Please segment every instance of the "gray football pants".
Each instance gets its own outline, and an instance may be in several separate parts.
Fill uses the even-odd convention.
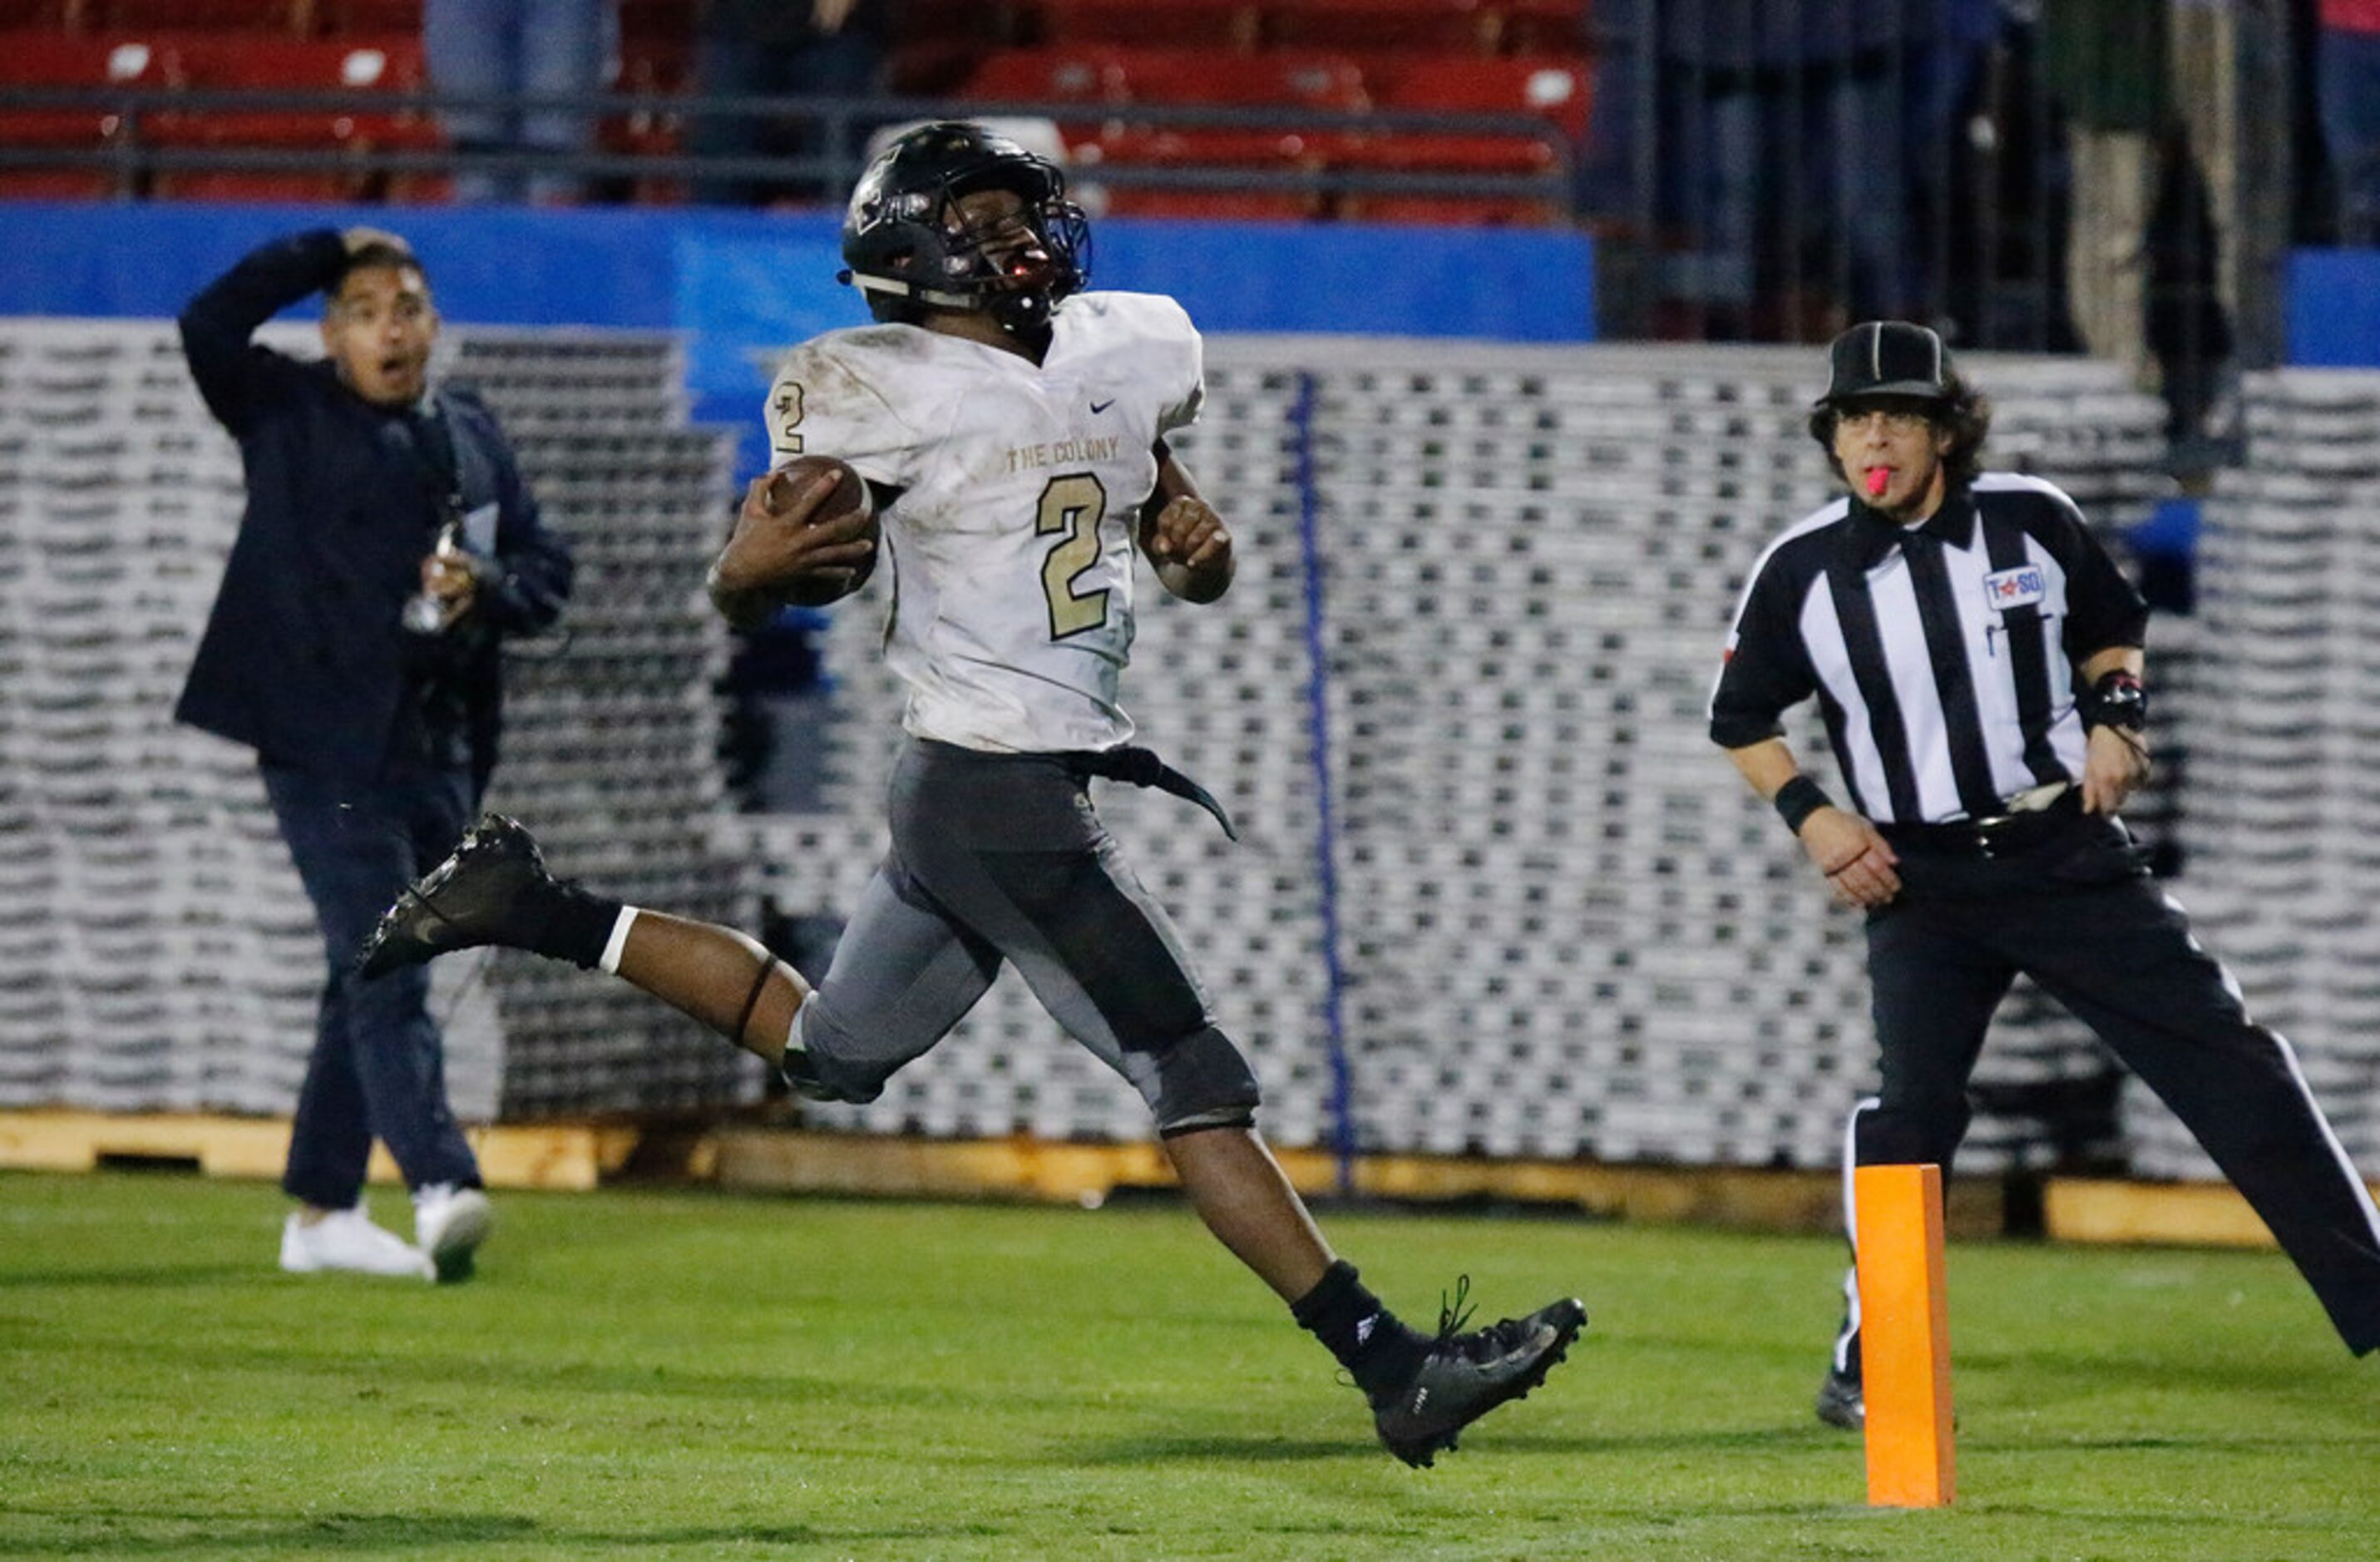
[[[890,789],[891,848],[844,931],[826,976],[795,1020],[785,1073],[800,1090],[829,1100],[873,1101],[892,1073],[933,1047],[986,992],[1004,960],[1014,963],[1051,1017],[1142,1093],[1162,1131],[1250,1122],[1260,1093],[1253,1072],[1234,1044],[1219,1031],[1171,920],[1133,874],[1093,810],[1085,780],[1061,754],[999,754],[910,738],[897,760]]]
[[[2315,1101],[2287,1041],[2249,1019],[2234,979],[2198,944],[2183,909],[2134,866],[2125,831],[2105,821],[2078,820],[2072,832],[2032,853],[1998,860],[1938,860],[1902,848],[1902,897],[1867,918],[1868,959],[1882,1066],[1881,1096],[1872,1109],[1854,1112],[1852,1147],[1858,1165],[1935,1162],[1947,1172],[1972,1115],[1965,1092],[1993,1012],[2021,971],[2086,1023],[2169,1107],[2256,1212],[2315,1292],[2345,1343],[2359,1355],[2380,1349],[2380,1214]]]

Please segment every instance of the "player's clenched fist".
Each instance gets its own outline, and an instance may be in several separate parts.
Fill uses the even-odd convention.
[[[1216,511],[1200,497],[1182,494],[1171,499],[1148,523],[1145,544],[1148,555],[1170,592],[1196,602],[1212,600],[1229,585],[1232,570],[1232,536]]]

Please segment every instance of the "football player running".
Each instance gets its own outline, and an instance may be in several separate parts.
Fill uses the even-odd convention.
[[[1134,544],[1174,596],[1209,603],[1232,582],[1232,536],[1165,443],[1197,415],[1203,393],[1200,338],[1178,303],[1158,295],[1087,291],[1088,226],[1056,165],[976,125],[939,122],[904,134],[874,160],[853,191],[843,231],[843,255],[877,323],[826,333],[788,356],[767,408],[775,457],[833,456],[868,482],[896,580],[885,654],[908,688],[904,742],[890,787],[891,846],[816,989],[746,934],[604,898],[549,876],[526,829],[492,815],[388,912],[364,958],[367,970],[391,970],[477,944],[506,945],[615,972],[769,1061],[801,1094],[825,1101],[873,1101],[894,1071],[934,1046],[1013,960],[1052,1017],[1143,1095],[1183,1188],[1213,1234],[1287,1303],[1366,1393],[1382,1442],[1407,1464],[1428,1465],[1471,1422],[1540,1384],[1586,1322],[1575,1299],[1468,1332],[1459,1293],[1431,1336],[1397,1320],[1327,1243],[1255,1127],[1258,1081],[1215,1017],[1171,918],[1132,874],[1088,799],[1093,775],[1160,787],[1229,819],[1196,784],[1137,747],[1117,689],[1133,636]],[[806,527],[833,481],[814,479],[772,512],[758,482],[712,576],[712,598],[732,621],[748,622],[793,593],[812,600],[855,588],[876,558],[857,517]]]

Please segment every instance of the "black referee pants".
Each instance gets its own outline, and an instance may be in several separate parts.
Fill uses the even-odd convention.
[[[2255,1210],[2312,1287],[2347,1345],[2359,1355],[2380,1348],[2380,1219],[2280,1037],[2250,1020],[2229,974],[2193,940],[2183,910],[2138,868],[2119,825],[2079,817],[2070,829],[2024,855],[1998,860],[1943,856],[1900,847],[1901,896],[1868,919],[1869,967],[1882,1069],[1880,1103],[1856,1117],[1852,1145],[1858,1164],[1938,1163],[1947,1171],[1972,1117],[1966,1089],[1992,1014],[2019,972],[2025,974],[2082,1020],[2172,1109]]]

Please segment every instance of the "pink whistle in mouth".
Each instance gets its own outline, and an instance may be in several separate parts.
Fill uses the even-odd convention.
[[[1882,494],[1888,483],[1889,474],[1886,469],[1872,469],[1866,475],[1866,485],[1868,495],[1873,498]]]

